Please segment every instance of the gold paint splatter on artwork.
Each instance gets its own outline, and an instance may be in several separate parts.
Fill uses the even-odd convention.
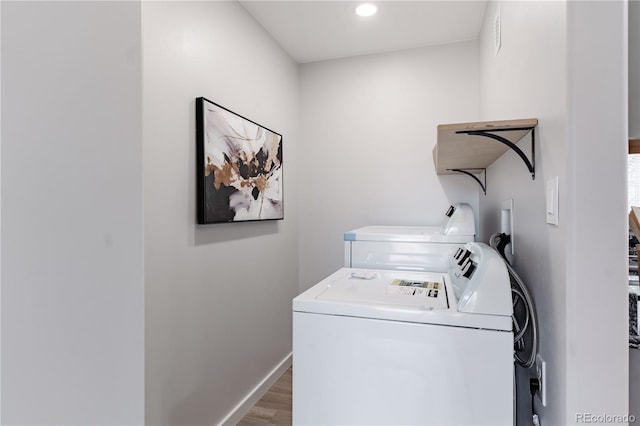
[[[264,175],[259,175],[254,181],[254,183],[257,188],[260,192],[262,192],[266,189],[268,182],[268,178]]]
[[[207,158],[207,164],[205,167],[205,176],[209,177],[211,173],[214,172],[215,166],[211,163],[211,159],[208,155]]]
[[[221,168],[215,167],[217,166],[212,166],[214,170],[214,186],[218,191],[221,185],[230,186],[234,179],[234,172],[237,167],[229,163],[224,163]]]
[[[205,167],[205,176],[210,176],[213,172],[214,178],[214,188],[219,191],[222,185],[229,186],[234,186],[237,188],[257,188],[262,194],[266,190],[269,184],[269,177],[270,173],[261,174],[255,177],[249,177],[245,179],[241,177],[239,164],[245,164],[251,169],[256,169],[260,167],[260,163],[257,157],[256,153],[244,152],[238,152],[238,160],[227,162],[220,166],[213,164],[211,157],[207,155],[207,163]],[[279,139],[270,140],[271,144],[263,169],[270,172],[274,167],[278,167],[282,164],[277,157],[277,148],[279,144]]]

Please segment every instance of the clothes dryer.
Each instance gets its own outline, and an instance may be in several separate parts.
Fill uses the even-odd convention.
[[[367,226],[352,230],[344,233],[345,250],[344,259],[344,267],[379,269],[385,269],[446,272],[448,266],[447,257],[451,252],[467,243],[475,240],[475,221],[471,205],[464,203],[458,203],[449,207],[441,224],[437,226]]]

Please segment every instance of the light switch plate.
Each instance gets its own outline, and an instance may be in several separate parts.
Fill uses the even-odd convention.
[[[553,178],[548,180],[546,184],[546,223],[554,225],[559,225],[559,195],[558,191],[559,185],[559,179],[557,176]]]

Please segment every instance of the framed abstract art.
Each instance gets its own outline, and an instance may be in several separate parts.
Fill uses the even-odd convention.
[[[282,135],[275,132],[202,97],[196,99],[197,181],[197,218],[199,224],[270,220],[278,220],[284,218],[283,201],[283,174]]]

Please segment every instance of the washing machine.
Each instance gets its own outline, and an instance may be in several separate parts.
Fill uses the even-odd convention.
[[[344,233],[344,266],[356,268],[413,270],[418,271],[433,271],[446,272],[448,267],[448,255],[466,243],[475,241],[475,222],[472,207],[466,203],[457,203],[449,207],[444,216],[442,223],[437,226],[367,226],[352,230]]]
[[[342,268],[300,295],[293,300],[293,425],[512,425],[514,419],[513,396],[514,367],[510,285],[507,269],[502,258],[490,247],[481,243],[468,243],[449,255],[447,272],[435,272]]]

